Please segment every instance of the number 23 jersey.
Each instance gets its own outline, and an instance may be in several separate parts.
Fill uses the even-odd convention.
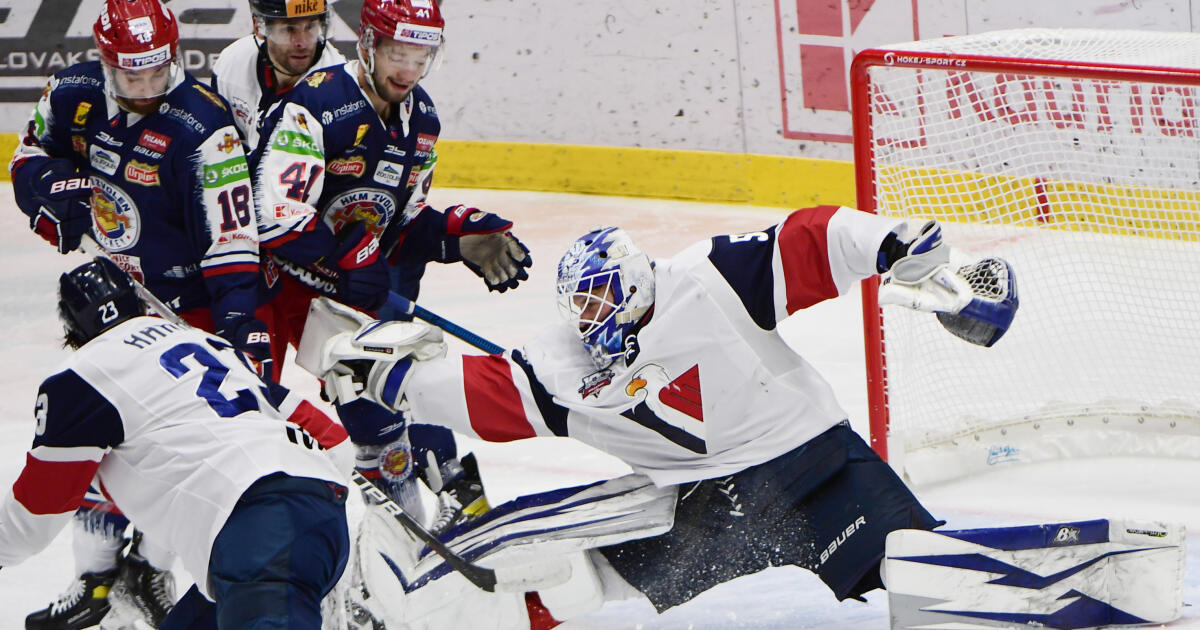
[[[344,483],[344,478],[303,426],[316,433],[334,423],[310,404],[278,387],[270,389],[247,367],[224,340],[194,328],[179,326],[152,317],[136,317],[105,332],[71,355],[60,370],[41,383],[35,407],[37,426],[26,464],[0,514],[0,564],[10,564],[42,549],[70,518],[94,475],[105,494],[141,529],[181,555],[185,566],[204,590],[211,544],[243,492],[259,478],[277,472]]]

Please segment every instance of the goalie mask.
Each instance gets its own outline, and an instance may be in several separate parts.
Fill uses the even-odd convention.
[[[626,339],[652,307],[654,302],[654,280],[652,264],[648,256],[637,247],[625,232],[615,226],[594,230],[576,240],[558,263],[557,296],[560,313],[575,327],[598,369],[606,367],[624,352]]]
[[[97,256],[93,261],[61,275],[59,282],[59,316],[63,323],[68,346],[76,347],[81,346],[108,329],[143,313],[143,305],[129,276],[108,259]]]
[[[112,97],[126,101],[122,106],[146,115],[157,108],[156,100],[168,93],[182,78],[183,72],[178,61],[179,34],[175,16],[157,0],[106,0],[93,27],[94,42],[99,52],[105,79],[105,89]]]

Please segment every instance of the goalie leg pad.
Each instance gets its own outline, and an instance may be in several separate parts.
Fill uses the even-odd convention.
[[[1181,615],[1186,534],[1182,525],[1117,520],[1090,521],[1019,527],[935,532],[900,530],[888,536],[885,566],[893,630],[964,624],[1010,627],[1030,625],[1064,630],[1118,624],[1166,623]]]

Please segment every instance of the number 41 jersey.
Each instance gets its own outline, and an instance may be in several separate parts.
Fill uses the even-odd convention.
[[[36,402],[37,428],[25,468],[0,512],[0,565],[12,564],[42,549],[71,517],[90,481],[97,475],[103,492],[142,530],[181,555],[184,565],[204,591],[212,542],[243,492],[258,479],[276,472],[345,484],[343,477],[305,429],[318,433],[333,423],[313,406],[280,388],[271,390],[246,366],[227,342],[213,335],[151,317],[136,317],[101,334],[69,357],[62,369],[42,382]]]

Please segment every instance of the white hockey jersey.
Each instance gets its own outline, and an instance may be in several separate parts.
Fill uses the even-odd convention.
[[[404,386],[414,421],[443,424],[466,435],[492,441],[505,441],[536,436],[570,436],[617,457],[661,486],[727,475],[770,460],[801,445],[846,418],[828,383],[781,339],[775,325],[794,311],[842,294],[853,282],[875,274],[879,247],[888,233],[904,229],[902,222],[846,208],[820,207],[793,212],[782,222],[763,231],[714,237],[655,265],[656,298],[651,317],[613,365],[597,371],[571,324],[553,327],[520,350],[492,356],[464,356],[459,360],[416,362]]]
[[[229,102],[232,108],[235,122],[249,150],[253,150],[258,144],[261,126],[271,108],[283,99],[288,90],[278,92],[274,86],[274,77],[265,53],[254,35],[248,35],[236,40],[221,51],[213,66],[212,87]],[[316,70],[347,62],[345,58],[328,39],[321,49],[316,62],[305,76]]]
[[[41,383],[35,408],[37,427],[25,467],[0,508],[0,565],[16,564],[43,549],[69,521],[93,478],[98,479],[102,492],[149,536],[179,554],[203,593],[207,594],[207,569],[212,544],[243,492],[258,479],[276,472],[346,484],[345,479],[317,443],[331,446],[345,441],[345,431],[309,403],[276,385],[270,387],[246,366],[225,341],[213,335],[151,317],[135,317],[103,333],[71,355],[59,371]]]

